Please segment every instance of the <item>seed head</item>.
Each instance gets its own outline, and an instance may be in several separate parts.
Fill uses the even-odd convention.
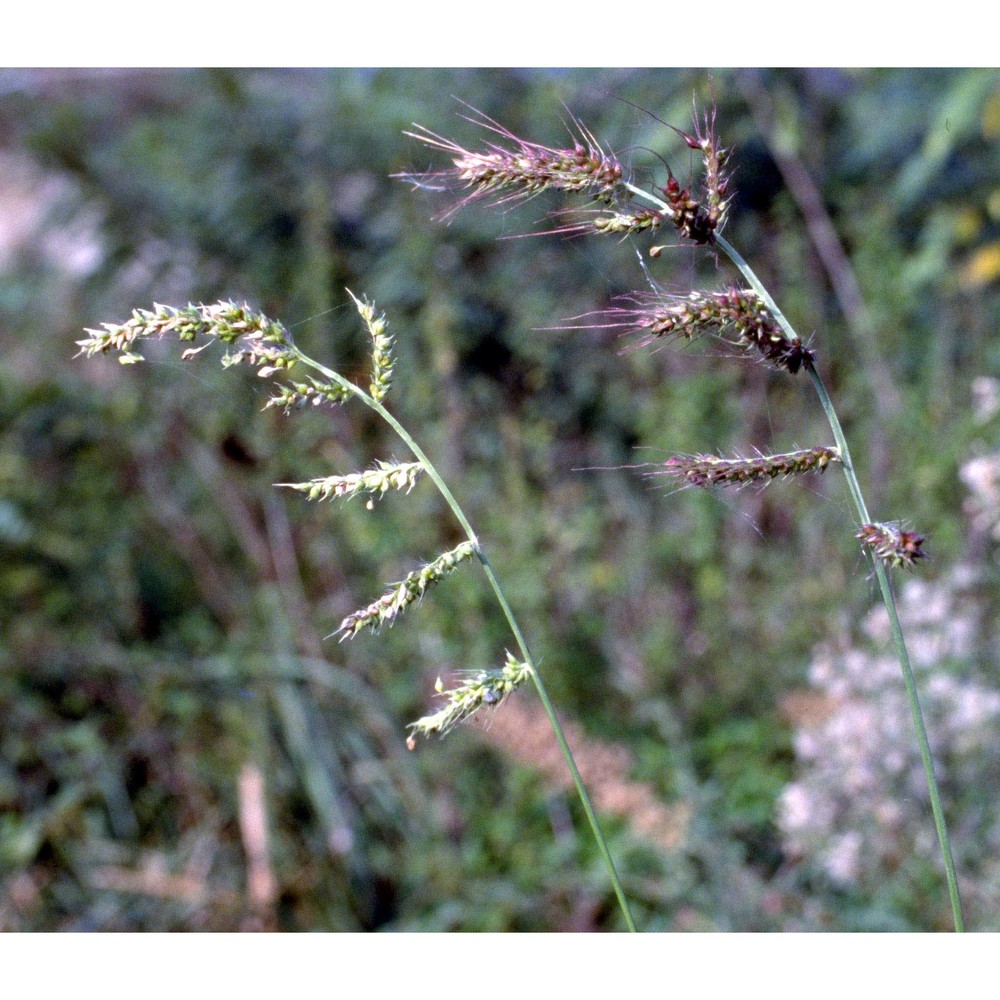
[[[680,479],[693,486],[704,487],[747,484],[752,482],[815,472],[824,472],[829,464],[840,460],[839,448],[831,447],[817,447],[783,454],[728,458],[711,455],[675,456],[648,475],[667,475]]]
[[[661,210],[643,208],[632,211],[618,211],[596,215],[590,222],[588,226],[581,224],[574,228],[581,232],[588,228],[598,233],[619,235],[623,236],[655,231],[665,224],[672,221],[669,214]]]
[[[420,462],[406,463],[391,463],[377,460],[376,467],[367,471],[340,476],[332,476],[301,483],[280,483],[276,485],[306,493],[310,500],[323,500],[332,497],[351,497],[361,493],[367,493],[380,496],[393,489],[411,491],[424,467]]]
[[[335,634],[341,634],[341,639],[352,638],[365,628],[375,630],[382,624],[387,622],[391,625],[399,614],[423,595],[428,588],[453,571],[460,563],[474,555],[475,548],[472,542],[463,542],[454,549],[444,553],[432,562],[411,573],[402,581],[392,585],[392,589],[368,606],[346,617]]]
[[[521,139],[483,113],[471,108],[472,116],[466,118],[501,137],[502,143],[490,142],[480,151],[469,150],[419,125],[414,126],[417,131],[403,133],[433,148],[451,155],[453,167],[443,171],[394,175],[421,187],[436,190],[463,189],[469,192],[442,216],[447,217],[470,202],[497,195],[496,204],[528,199],[548,189],[587,194],[610,205],[625,194],[622,165],[615,157],[605,152],[590,132],[577,123],[580,135],[571,148],[552,148]]]
[[[689,189],[681,187],[675,177],[671,176],[662,190],[666,201],[669,206],[671,223],[679,230],[681,235],[700,245],[708,244],[713,238],[715,226],[709,214],[701,204],[693,198]]]
[[[282,324],[248,307],[227,300],[210,305],[190,305],[180,308],[157,305],[151,310],[136,309],[128,320],[121,324],[103,324],[102,330],[90,329],[84,331],[91,336],[77,342],[81,353],[88,357],[113,350],[122,352],[120,360],[124,363],[133,363],[144,359],[132,349],[139,340],[153,336],[160,338],[168,333],[175,333],[182,342],[194,342],[199,336],[217,339],[234,350],[226,352],[222,364],[227,367],[245,361],[257,367],[259,376],[266,377],[278,370],[290,368],[294,362],[287,331]],[[208,342],[200,348],[190,348],[182,353],[182,358],[188,360],[206,346]]]
[[[274,407],[280,407],[287,413],[291,408],[328,403],[332,405],[345,403],[353,394],[350,390],[335,382],[326,382],[307,376],[308,381],[304,383],[293,382],[281,385],[277,388],[276,393],[264,406],[264,410]]]
[[[703,160],[704,176],[704,227],[712,234],[721,229],[725,221],[730,199],[727,195],[729,190],[729,176],[726,170],[731,151],[719,145],[716,129],[716,109],[713,102],[711,113],[705,111],[700,122],[696,111],[694,115],[694,135],[682,133],[688,146],[701,152]]]
[[[643,347],[670,336],[690,339],[698,334],[714,330],[723,335],[729,332],[735,335],[735,345],[760,354],[774,365],[794,374],[807,362],[811,363],[816,355],[802,343],[798,336],[787,335],[756,292],[748,289],[733,288],[724,292],[692,291],[688,296],[668,296],[661,293],[632,296],[635,305],[628,307],[615,307],[603,313],[612,321],[605,325],[642,334],[633,347]]]
[[[899,523],[875,523],[863,525],[855,536],[881,561],[890,568],[899,567],[912,570],[918,559],[926,557],[926,553],[922,549],[925,538],[916,532],[904,530]]]
[[[442,737],[461,722],[466,720],[484,706],[497,707],[532,675],[532,669],[528,663],[519,661],[507,650],[507,660],[503,667],[468,674],[457,687],[444,691],[440,679],[437,686],[439,694],[446,700],[439,712],[424,717],[409,725],[412,731],[407,740],[407,745],[411,750],[415,748],[417,734],[428,736],[436,733]]]
[[[373,370],[370,391],[372,398],[380,402],[387,393],[391,385],[394,363],[392,352],[393,337],[387,333],[387,322],[384,314],[376,315],[374,306],[366,300],[360,300],[348,289],[348,293],[356,305],[358,312],[365,324],[373,343]]]

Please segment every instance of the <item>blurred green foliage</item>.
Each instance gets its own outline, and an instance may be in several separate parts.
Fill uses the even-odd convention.
[[[561,145],[568,111],[633,165],[638,184],[692,176],[698,164],[662,121],[687,126],[693,97],[710,99],[708,73],[685,71],[219,71],[0,73],[0,183],[0,655],[0,925],[6,929],[540,930],[621,927],[604,871],[569,793],[471,727],[407,755],[404,725],[427,710],[435,677],[502,663],[507,628],[473,567],[383,634],[340,645],[320,638],[416,565],[459,539],[430,486],[378,504],[310,505],[270,484],[362,468],[401,449],[369,416],[351,408],[285,417],[260,411],[268,392],[260,381],[164,345],[135,368],[72,359],[82,329],[150,305],[243,297],[293,328],[303,350],[351,375],[365,370],[367,347],[344,287],[374,299],[397,335],[398,375],[388,402],[448,477],[494,561],[560,709],[594,740],[626,749],[633,764],[619,781],[641,783],[691,817],[673,846],[649,840],[627,812],[603,816],[641,927],[656,929],[917,929],[947,925],[947,900],[936,872],[846,896],[782,855],[774,804],[794,765],[782,696],[804,685],[811,647],[848,629],[873,599],[839,476],[733,494],[674,493],[619,467],[677,452],[781,449],[829,442],[809,385],[699,344],[626,354],[606,331],[558,327],[647,284],[634,242],[523,235],[544,230],[562,203],[544,198],[504,211],[473,205],[444,224],[431,220],[448,201],[389,178],[393,173],[442,165],[401,133],[415,121],[470,146],[483,141],[452,94],[529,139]],[[728,233],[818,352],[875,511],[908,519],[931,536],[930,578],[964,555],[963,495],[956,473],[972,442],[971,378],[999,374],[1000,78],[986,70],[715,72],[720,135],[734,151],[736,197]],[[801,209],[777,165],[782,154],[805,170],[846,252],[867,312],[846,319]],[[671,291],[729,279],[708,253],[678,246],[646,266]],[[248,803],[264,810],[272,893],[249,890],[248,837],[239,815]],[[240,790],[246,768],[263,776],[263,799]]]

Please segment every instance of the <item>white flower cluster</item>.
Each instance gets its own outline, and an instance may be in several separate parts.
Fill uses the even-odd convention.
[[[820,648],[809,671],[813,694],[788,706],[797,724],[794,743],[800,777],[785,788],[780,800],[779,825],[789,854],[818,863],[834,881],[850,885],[896,866],[900,859],[916,853],[936,864],[937,853],[922,767],[912,733],[912,723],[897,659],[891,653],[873,654],[862,648]],[[1000,775],[1000,690],[966,677],[978,631],[974,613],[964,606],[964,594],[955,581],[933,584],[911,579],[902,588],[899,605],[932,744],[948,787]],[[883,632],[884,610],[877,607],[866,622],[866,631],[879,638],[878,649],[891,649]],[[991,804],[993,833],[1000,841],[1000,801]],[[966,826],[962,817],[956,817],[953,838]]]

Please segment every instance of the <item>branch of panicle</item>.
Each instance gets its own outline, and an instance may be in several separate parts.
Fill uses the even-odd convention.
[[[840,462],[839,448],[821,446],[782,454],[729,458],[712,455],[675,456],[656,466],[646,475],[653,476],[665,475],[681,480],[690,485],[705,488],[717,486],[740,485],[783,477],[824,472],[831,462]]]
[[[157,305],[151,310],[136,309],[128,320],[121,324],[104,324],[102,329],[87,329],[88,338],[76,342],[82,354],[89,356],[114,350],[120,352],[121,363],[134,363],[145,359],[133,349],[142,339],[173,333],[183,342],[193,342],[200,337],[215,338],[234,350],[227,351],[222,364],[229,366],[245,361],[259,369],[258,374],[265,378],[280,369],[291,368],[294,362],[287,331],[282,324],[250,308],[230,301],[221,301],[211,305],[190,305],[179,308]],[[204,348],[207,343],[200,348],[191,348],[183,352],[182,357],[186,361]]]
[[[391,490],[405,490],[406,494],[411,491],[424,468],[422,462],[394,463],[376,460],[376,467],[362,472],[318,478],[299,483],[279,483],[275,485],[292,489],[304,493],[312,500],[349,497],[364,493],[380,496]]]
[[[366,628],[375,630],[385,623],[392,625],[400,613],[424,595],[427,589],[455,570],[459,564],[473,555],[476,547],[470,542],[463,542],[454,549],[444,553],[430,563],[411,573],[376,601],[346,617],[335,634],[340,634],[341,639],[352,638]]]
[[[348,293],[354,302],[360,316],[365,324],[372,341],[372,376],[369,389],[372,398],[380,403],[384,399],[391,385],[395,362],[392,351],[394,339],[387,331],[387,322],[384,314],[376,314],[374,305],[365,299],[359,299],[348,289]]]
[[[716,109],[713,102],[711,112],[705,112],[699,122],[696,110],[694,114],[695,135],[682,134],[689,147],[702,153],[704,176],[703,183],[706,225],[713,234],[724,226],[730,201],[728,197],[730,179],[726,169],[732,151],[719,145],[716,127]]]
[[[488,143],[483,150],[470,150],[419,125],[413,126],[417,131],[403,133],[431,148],[449,154],[454,165],[446,170],[393,175],[412,183],[415,187],[436,190],[467,190],[467,194],[440,216],[444,219],[471,202],[496,195],[495,204],[528,199],[547,190],[584,193],[610,205],[625,196],[622,165],[615,157],[605,152],[588,132],[581,130],[582,141],[575,141],[572,148],[553,148],[521,139],[480,112],[477,118],[467,119],[501,136],[503,143]]]
[[[622,297],[634,305],[618,306],[589,315],[603,317],[606,321],[590,326],[622,330],[624,336],[632,332],[640,336],[628,349],[639,349],[671,337],[690,340],[697,335],[713,331],[721,335],[730,332],[735,338],[727,341],[746,350],[757,353],[772,364],[794,374],[806,363],[815,360],[814,352],[807,348],[798,336],[791,336],[784,331],[761,298],[753,290],[734,288],[722,292],[693,291],[685,296],[674,296],[659,292]]]
[[[889,568],[913,569],[918,560],[927,556],[922,547],[926,539],[916,532],[903,529],[899,523],[872,523],[863,525],[855,536],[873,555]]]
[[[417,735],[428,737],[434,734],[443,736],[460,723],[467,720],[483,707],[497,707],[515,690],[523,684],[532,676],[533,670],[529,663],[520,661],[507,650],[507,658],[503,667],[468,674],[458,686],[446,691],[440,677],[435,686],[438,694],[445,699],[445,703],[437,712],[421,718],[408,726],[412,731],[407,740],[408,747],[414,750]]]

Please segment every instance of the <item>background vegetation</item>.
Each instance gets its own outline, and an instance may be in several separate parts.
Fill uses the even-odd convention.
[[[406,752],[404,727],[430,706],[436,677],[499,664],[510,638],[481,578],[468,568],[392,630],[339,645],[321,638],[418,563],[460,540],[430,487],[379,504],[313,505],[270,484],[362,468],[401,449],[359,408],[284,416],[260,412],[268,391],[252,374],[181,360],[172,343],[135,368],[72,358],[83,327],[125,318],[134,307],[242,297],[293,327],[303,350],[348,372],[367,366],[365,338],[343,288],[374,298],[396,331],[400,363],[390,405],[440,465],[485,542],[573,736],[641,928],[662,930],[941,929],[951,925],[928,807],[908,768],[913,741],[905,715],[887,723],[899,676],[872,690],[864,664],[884,650],[873,594],[840,475],[721,496],[671,491],[620,467],[683,451],[781,450],[831,442],[809,386],[703,344],[621,355],[613,333],[557,327],[646,284],[635,242],[533,235],[563,203],[542,198],[504,212],[474,205],[444,225],[430,219],[448,203],[388,175],[442,164],[402,133],[413,121],[472,146],[484,136],[460,117],[454,94],[528,139],[563,145],[569,109],[646,182],[696,173],[698,162],[654,116],[686,128],[693,94],[708,100],[708,73],[692,71],[384,71],[26,72],[0,73],[0,927],[5,929],[580,930],[620,928],[614,899],[531,691],[511,700],[491,721]],[[716,71],[713,75],[722,141],[734,148],[736,198],[727,231],[817,353],[878,516],[908,519],[931,539],[918,590],[905,591],[971,927],[997,929],[1000,897],[996,526],[1000,513],[996,402],[1000,361],[1000,76],[990,71]],[[649,264],[651,276],[675,292],[731,279],[707,252],[674,247]]]

